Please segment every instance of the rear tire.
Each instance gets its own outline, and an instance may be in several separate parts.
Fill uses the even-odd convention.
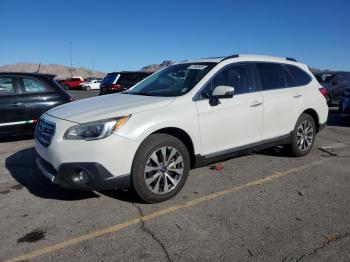
[[[305,156],[311,151],[315,141],[317,128],[316,130],[316,127],[315,122],[312,116],[308,114],[303,113],[298,119],[293,132],[292,135],[292,141],[290,145],[289,146],[289,150],[292,155],[298,157]]]
[[[190,168],[190,157],[187,149],[183,142],[175,137],[165,134],[153,134],[148,137],[140,146],[135,155],[132,167],[131,175],[132,183],[132,188],[139,198],[148,203],[155,203],[165,201],[177,195],[184,185],[188,176]]]

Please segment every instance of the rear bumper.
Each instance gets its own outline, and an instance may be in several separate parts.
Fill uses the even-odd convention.
[[[99,191],[117,189],[122,189],[130,187],[130,175],[128,174],[116,177],[111,174],[105,167],[98,163],[92,163],[87,162],[81,163],[64,163],[59,167],[58,171],[49,163],[39,156],[36,160],[37,166],[42,172],[50,181],[63,187],[68,188],[84,190],[94,190]],[[74,177],[78,176],[82,170],[88,178],[84,182],[80,182],[74,181]]]

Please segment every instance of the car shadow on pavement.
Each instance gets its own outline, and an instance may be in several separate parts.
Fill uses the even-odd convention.
[[[333,107],[329,109],[329,113],[327,123],[328,126],[348,127],[350,127],[350,117],[341,117],[339,114],[338,109],[337,107]]]
[[[125,202],[132,203],[140,204],[144,204],[146,203],[139,198],[138,198],[135,193],[134,193],[130,190],[111,190],[107,191],[99,191],[100,194],[108,197],[111,198]]]
[[[28,149],[21,150],[6,158],[5,165],[8,170],[12,176],[18,183],[27,188],[29,192],[36,196],[43,198],[50,199],[54,199],[66,201],[72,201],[85,199],[99,197],[99,195],[93,192],[89,191],[72,190],[59,187],[48,180],[41,172],[37,167],[35,161],[37,155],[34,148],[26,148]]]
[[[270,148],[258,151],[252,154],[266,155],[269,156],[273,156],[287,158],[293,158],[288,150],[282,146],[275,146]]]

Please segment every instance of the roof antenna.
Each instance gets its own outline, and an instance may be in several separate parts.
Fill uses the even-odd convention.
[[[40,71],[41,65],[41,63],[39,63],[38,68],[36,72],[37,73],[41,72]]]

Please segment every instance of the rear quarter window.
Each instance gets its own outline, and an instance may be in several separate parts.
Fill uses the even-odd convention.
[[[306,85],[310,83],[312,79],[310,75],[303,70],[296,66],[290,65],[286,65],[287,68],[292,77],[294,78],[295,84],[294,86],[302,86]]]

